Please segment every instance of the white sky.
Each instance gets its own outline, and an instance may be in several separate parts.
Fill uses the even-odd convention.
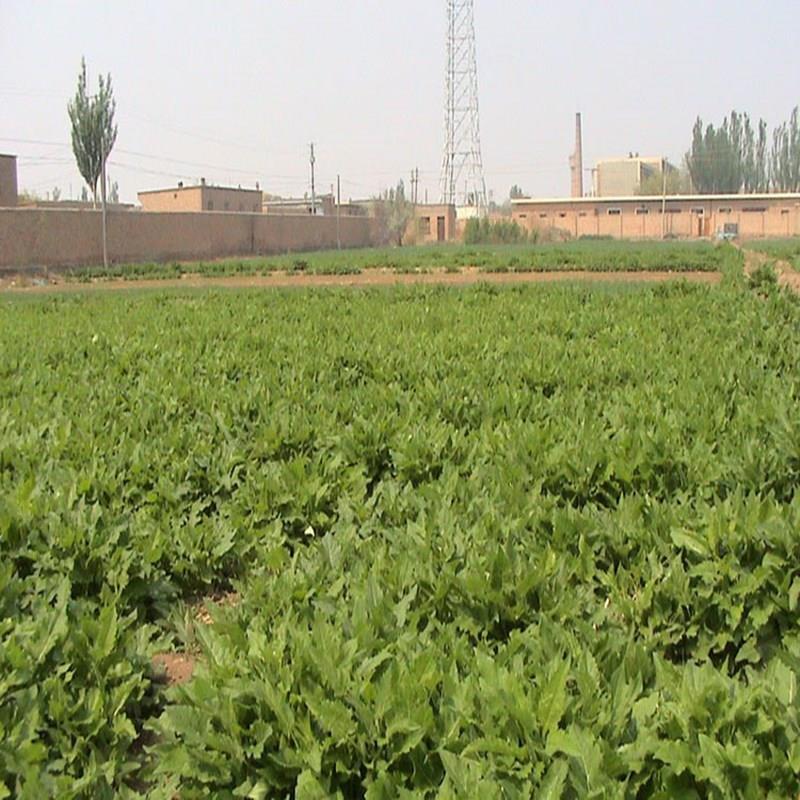
[[[308,142],[316,142],[318,190],[327,190],[341,173],[344,197],[368,197],[420,167],[422,192],[437,200],[443,135],[445,1],[409,0],[399,3],[360,0],[112,0],[0,0],[0,151],[19,154],[20,186],[44,194],[58,185],[64,197],[79,195],[81,182],[71,156],[66,103],[74,92],[81,55],[86,55],[93,87],[100,71],[112,73],[118,107],[119,135],[110,170],[124,200],[135,201],[136,191],[206,178],[212,182],[260,186],[274,193],[301,195],[309,189]],[[475,0],[483,151],[487,183],[499,202],[515,182],[534,195],[561,195],[569,192],[568,156],[572,148],[575,110],[583,111],[585,167],[599,158],[636,152],[681,160],[696,115],[717,123],[732,107],[766,118],[771,126],[785,119],[800,100],[799,0],[546,0]]]

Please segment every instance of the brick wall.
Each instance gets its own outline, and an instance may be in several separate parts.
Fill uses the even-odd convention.
[[[323,217],[276,217],[260,214],[204,213],[150,213],[129,211],[108,214],[109,257],[116,263],[150,261],[206,259],[334,248],[337,243],[336,219]],[[95,265],[102,262],[101,213],[91,210],[0,209],[0,268],[43,266]],[[376,237],[374,220],[365,218],[343,217],[340,222],[340,237],[343,248],[362,247],[374,244]]]
[[[800,195],[794,196],[715,198],[701,197],[683,200],[666,199],[667,214],[662,215],[661,200],[649,199],[593,200],[576,203],[567,199],[542,202],[518,202],[514,204],[513,219],[529,230],[558,229],[575,238],[586,236],[607,236],[623,239],[656,239],[662,236],[662,217],[664,232],[667,236],[685,239],[713,237],[727,222],[738,225],[740,238],[776,238],[800,235]]]

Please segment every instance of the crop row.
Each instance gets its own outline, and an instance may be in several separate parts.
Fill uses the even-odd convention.
[[[315,252],[256,258],[222,260],[213,262],[115,265],[108,268],[96,267],[77,268],[68,273],[68,279],[79,281],[107,278],[133,280],[145,278],[178,278],[186,274],[205,276],[262,275],[278,272],[313,274],[357,274],[369,269],[387,269],[402,273],[445,269],[455,271],[465,268],[476,268],[487,271],[549,271],[553,270],[640,271],[664,270],[675,271],[718,271],[731,255],[729,247],[716,247],[707,243],[652,242],[642,243],[599,241],[580,242],[546,245],[464,246],[459,245]]]
[[[789,797],[800,791],[797,673],[800,668],[800,457],[799,303],[774,291],[755,293],[732,283],[714,289],[681,284],[654,288],[541,287],[244,293],[199,291],[19,298],[2,300],[0,375],[0,796],[27,797],[488,797]],[[167,689],[157,680],[151,658],[166,651],[193,654],[198,668],[188,684]],[[239,602],[214,611],[209,625],[192,622],[186,603],[233,589]]]

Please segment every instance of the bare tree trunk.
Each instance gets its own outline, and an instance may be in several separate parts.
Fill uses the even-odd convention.
[[[102,217],[102,235],[103,257],[103,265],[106,270],[108,267],[107,232],[107,214],[106,191],[106,158],[104,153],[102,162],[101,183]]]

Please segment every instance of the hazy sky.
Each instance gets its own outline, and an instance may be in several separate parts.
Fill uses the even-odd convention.
[[[112,73],[118,105],[119,134],[109,172],[120,185],[122,199],[133,201],[139,190],[199,179],[251,186],[258,180],[267,192],[301,195],[309,188],[308,142],[316,142],[318,187],[327,190],[340,172],[344,197],[368,197],[418,167],[431,201],[437,199],[442,146],[445,46],[445,0],[226,0],[0,0],[0,152],[18,153],[20,186],[44,194],[59,185],[64,197],[79,195],[81,182],[71,156],[66,105],[74,90],[81,56],[86,55],[93,87],[99,71]],[[535,195],[561,195],[569,192],[568,157],[572,147],[575,110],[584,112],[585,166],[599,158],[636,152],[681,160],[696,115],[717,122],[732,106],[766,118],[771,126],[785,119],[800,100],[800,49],[797,45],[799,0],[545,0],[475,0],[483,154],[488,188],[501,200],[514,182]]]

